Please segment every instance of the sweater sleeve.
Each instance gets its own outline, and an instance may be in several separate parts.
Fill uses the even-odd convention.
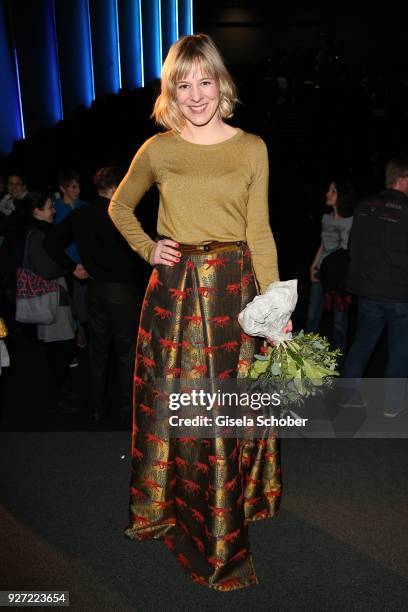
[[[73,211],[58,224],[53,226],[52,230],[48,233],[44,240],[43,246],[48,255],[63,269],[73,272],[77,264],[65,253],[65,249],[74,242],[73,227],[74,216],[76,211]]]
[[[26,240],[28,241],[27,250],[27,256],[30,267],[35,273],[47,280],[52,280],[64,275],[65,270],[58,265],[48,254],[45,250],[43,245],[44,241],[44,234],[39,231],[32,231],[27,236]]]
[[[247,206],[247,214],[246,237],[252,258],[255,275],[262,293],[266,290],[269,284],[279,280],[277,253],[275,241],[270,227],[268,197],[269,165],[267,148],[264,142],[259,138],[257,145],[252,154],[251,158],[254,168],[252,181],[249,187],[249,194]]]
[[[109,207],[109,214],[114,224],[127,241],[132,249],[138,253],[143,259],[150,263],[151,254],[156,245],[155,241],[150,238],[144,231],[140,223],[134,214],[134,210],[147,190],[152,186],[155,181],[154,174],[149,155],[149,140],[137,151],[126,175],[113,195]]]

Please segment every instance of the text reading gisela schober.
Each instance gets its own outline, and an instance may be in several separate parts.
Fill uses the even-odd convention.
[[[245,416],[236,418],[225,415],[217,415],[214,419],[211,417],[199,415],[189,418],[184,418],[177,415],[171,415],[168,420],[171,427],[211,427],[214,425],[218,427],[252,427],[256,426],[265,427],[305,427],[308,420],[307,418],[294,418],[289,415],[281,417],[258,415],[254,418]]]

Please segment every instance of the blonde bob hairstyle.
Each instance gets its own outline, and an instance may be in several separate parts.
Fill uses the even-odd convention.
[[[155,103],[152,116],[158,124],[168,129],[173,129],[179,133],[184,126],[185,120],[176,102],[176,93],[177,83],[186,78],[192,68],[198,64],[201,68],[203,75],[216,81],[220,92],[219,112],[222,119],[230,118],[233,114],[234,108],[237,101],[237,93],[235,85],[227,69],[219,52],[211,38],[204,34],[183,36],[171,46],[162,68],[161,83],[161,92]]]

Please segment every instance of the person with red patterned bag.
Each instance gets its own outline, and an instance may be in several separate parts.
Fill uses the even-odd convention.
[[[75,329],[70,300],[64,275],[70,268],[68,255],[66,258],[64,268],[57,264],[47,253],[44,248],[44,241],[47,234],[53,229],[54,210],[51,197],[44,193],[30,192],[27,202],[27,225],[25,249],[25,264],[28,270],[42,280],[39,284],[58,287],[58,300],[55,311],[55,318],[49,321],[37,321],[37,336],[39,340],[43,341],[50,374],[49,381],[49,389],[51,398],[56,404],[53,410],[66,413],[80,409],[78,405],[70,405],[62,399],[63,384],[75,350]],[[78,264],[73,273],[78,278],[87,277],[87,272]]]

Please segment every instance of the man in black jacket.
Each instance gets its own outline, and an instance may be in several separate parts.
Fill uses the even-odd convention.
[[[132,406],[133,373],[135,354],[135,347],[138,319],[138,298],[136,286],[136,274],[137,256],[117,230],[111,221],[107,211],[110,200],[121,179],[120,171],[113,167],[104,167],[97,172],[93,179],[98,191],[98,197],[92,204],[74,210],[59,224],[55,226],[44,242],[44,246],[50,256],[57,262],[62,259],[66,247],[74,241],[77,245],[82,264],[90,276],[88,283],[87,298],[87,306],[89,319],[89,343],[90,387],[91,403],[94,417],[97,421],[102,417],[106,385],[107,368],[111,345],[113,340],[117,360],[119,380],[119,407],[122,420],[130,415]],[[72,261],[73,268],[77,265]]]
[[[386,379],[406,379],[408,375],[408,155],[402,155],[388,162],[386,169],[386,189],[374,197],[366,199],[358,207],[355,213],[349,243],[350,262],[347,286],[350,292],[358,296],[358,315],[356,337],[346,358],[342,373],[345,378],[361,378],[371,355],[384,329],[388,331],[388,360],[385,373]],[[389,417],[397,416],[405,408],[404,401],[405,381],[388,380],[386,384],[386,403],[384,414]]]

